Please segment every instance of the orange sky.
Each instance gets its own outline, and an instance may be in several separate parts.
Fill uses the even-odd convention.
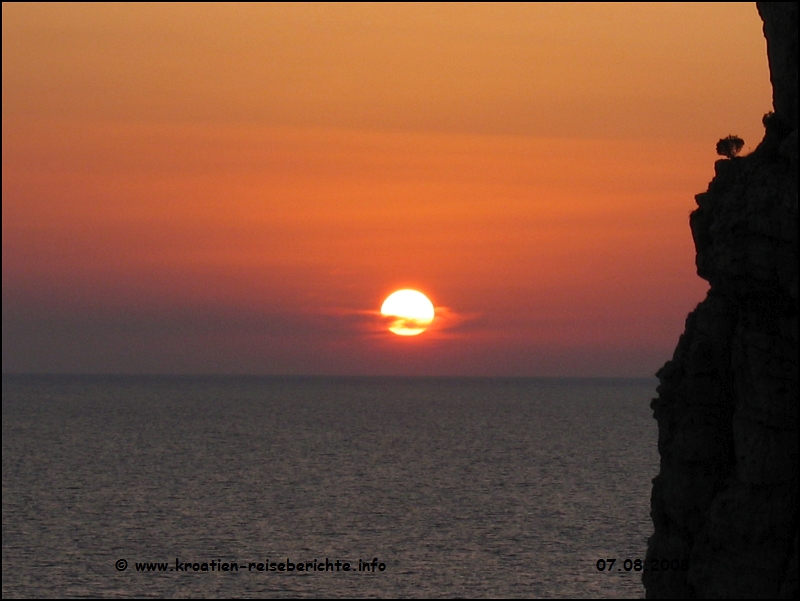
[[[513,375],[530,376],[649,376],[671,355],[687,313],[704,295],[706,284],[695,275],[687,217],[712,175],[716,139],[735,132],[753,149],[762,136],[761,116],[772,107],[764,41],[755,4],[520,4],[40,5],[3,3],[3,371],[11,372]],[[414,338],[390,335],[374,314],[389,291],[412,286],[430,295],[441,316],[430,330]]]

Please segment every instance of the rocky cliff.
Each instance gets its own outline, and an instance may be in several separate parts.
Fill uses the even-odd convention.
[[[653,568],[653,560],[686,560],[682,569],[643,572],[647,597],[797,597],[798,336],[797,45],[797,4],[792,2],[757,3],[767,43],[775,112],[765,116],[765,138],[751,155],[716,161],[715,176],[706,192],[696,195],[698,207],[690,217],[698,275],[711,283],[707,296],[688,317],[673,358],[659,372],[658,396],[651,404],[659,429],[660,474],[653,481],[651,513],[656,531],[649,541],[646,568]]]

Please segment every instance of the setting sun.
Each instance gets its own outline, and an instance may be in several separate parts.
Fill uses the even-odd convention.
[[[414,336],[424,332],[434,319],[435,313],[433,304],[425,295],[418,291],[409,289],[404,289],[392,293],[384,302],[381,307],[381,314],[388,317],[394,318],[389,327],[389,331],[402,336]]]

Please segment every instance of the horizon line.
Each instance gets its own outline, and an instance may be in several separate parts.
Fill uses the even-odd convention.
[[[212,373],[205,374],[189,373],[109,373],[55,372],[3,372],[1,377],[22,378],[72,377],[77,378],[230,378],[310,379],[461,379],[508,379],[571,380],[657,380],[656,376],[537,376],[513,375],[418,375],[396,374],[260,374]]]

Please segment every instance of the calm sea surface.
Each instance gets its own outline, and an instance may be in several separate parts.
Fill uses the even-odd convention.
[[[626,558],[643,558],[652,527],[649,517],[650,482],[657,472],[656,425],[648,405],[655,389],[655,380],[332,378],[2,377],[2,595],[11,597],[642,597],[641,572],[616,571]],[[257,563],[287,563],[294,571],[259,571]],[[618,558],[613,572],[598,572],[596,562],[602,558]],[[165,563],[166,571],[136,571],[141,562]],[[376,572],[359,569],[359,563],[376,559]],[[239,571],[219,571],[219,564],[235,563]]]

